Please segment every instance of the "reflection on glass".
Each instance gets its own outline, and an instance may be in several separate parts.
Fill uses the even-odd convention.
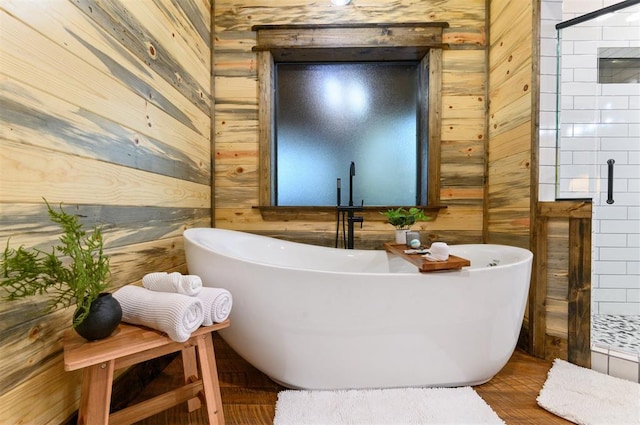
[[[416,203],[417,191],[417,119],[418,95],[416,63],[358,63],[304,64],[277,64],[276,137],[275,157],[277,205],[336,205],[336,177],[348,182],[349,163],[353,160],[356,164],[357,174],[354,180],[354,202],[364,200],[367,205],[412,205]],[[344,199],[350,195],[343,190]]]
[[[591,198],[593,202],[592,247],[592,343],[618,350],[640,351],[640,299],[635,295],[638,289],[640,266],[639,246],[640,222],[640,198],[637,191],[640,186],[639,144],[640,116],[638,112],[640,95],[640,7],[637,3],[595,19],[580,19],[558,30],[559,50],[557,140],[558,155],[557,194],[559,198]],[[616,171],[608,174],[610,160]]]

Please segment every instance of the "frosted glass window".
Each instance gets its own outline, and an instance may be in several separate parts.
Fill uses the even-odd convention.
[[[342,204],[347,205],[349,197],[349,166],[351,161],[355,161],[354,194],[354,204],[377,205],[419,205],[421,186],[419,180],[421,163],[426,164],[425,148],[418,145],[418,110],[419,105],[418,66],[416,62],[379,63],[280,63],[276,65],[276,124],[273,162],[276,206],[327,206],[336,204],[336,178],[342,178]]]

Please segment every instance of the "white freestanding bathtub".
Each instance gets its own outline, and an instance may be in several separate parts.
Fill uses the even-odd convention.
[[[208,228],[195,228],[184,231],[185,249],[189,273],[199,275],[206,286],[223,287],[232,293],[234,301],[230,326],[220,334],[238,354],[275,381],[291,388],[316,389],[389,388],[395,387],[476,385],[490,380],[507,362],[514,350],[521,326],[529,287],[532,253],[522,248],[498,245],[451,245],[451,253],[471,260],[471,266],[455,271],[420,273],[415,266],[401,258],[381,250],[346,250],[295,243],[236,231]]]

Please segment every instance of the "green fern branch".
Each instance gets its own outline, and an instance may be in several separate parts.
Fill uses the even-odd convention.
[[[84,230],[76,215],[67,214],[60,204],[59,211],[54,210],[45,199],[50,220],[59,225],[63,231],[59,239],[60,243],[52,248],[50,253],[36,249],[28,250],[21,246],[16,249],[10,248],[8,241],[0,262],[1,277],[0,284],[8,293],[5,299],[13,300],[29,296],[46,294],[50,296],[48,311],[61,307],[68,307],[75,304],[74,327],[83,321],[89,311],[91,303],[108,287],[110,271],[109,258],[104,254],[101,228],[95,227],[89,235]]]

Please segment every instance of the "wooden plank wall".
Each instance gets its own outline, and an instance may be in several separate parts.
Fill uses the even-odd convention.
[[[452,242],[482,242],[486,109],[485,0],[447,0],[439,1],[405,0],[394,2],[382,0],[358,0],[342,7],[332,5],[330,1],[310,2],[302,0],[285,0],[276,2],[264,0],[215,0],[214,70],[215,77],[215,226],[269,235],[320,245],[334,244],[335,222],[323,220],[265,221],[258,210],[251,208],[258,205],[259,194],[258,105],[257,56],[251,49],[256,43],[256,34],[250,29],[255,25],[297,24],[302,25],[425,22],[449,22],[449,28],[444,29],[444,42],[450,44],[450,49],[443,52],[441,179],[440,183],[442,203],[449,206],[434,220],[415,227],[432,238]],[[356,230],[355,248],[382,248],[382,243],[392,239],[393,228],[383,221],[365,220],[364,228]]]
[[[537,135],[535,115],[537,111],[537,37],[539,14],[539,1],[531,0],[514,2],[507,0],[487,0],[489,28],[488,71],[489,100],[487,158],[487,179],[485,189],[484,242],[518,246],[535,251],[531,238],[531,223],[535,222],[535,207],[537,200]],[[529,347],[529,332],[530,312],[527,308],[519,346]],[[536,273],[534,269],[531,282],[532,288],[536,286]]]
[[[113,273],[112,289],[139,281],[146,271],[186,271],[181,233],[186,227],[211,225],[211,4],[206,0],[183,0],[176,2],[157,0],[51,0],[43,1],[5,0],[0,3],[0,244],[37,246],[46,250],[58,236],[57,229],[50,225],[42,197],[54,204],[63,202],[67,211],[80,214],[85,225],[102,224]],[[45,300],[39,297],[30,300],[0,303],[0,423],[61,424],[77,407],[80,374],[63,372],[61,334],[70,324],[71,310],[42,315]]]
[[[488,54],[489,104],[487,163],[486,242],[513,245],[530,249],[530,234],[531,212],[537,198],[536,183],[531,173],[535,171],[536,141],[535,122],[532,118],[536,110],[537,89],[534,65],[534,45],[537,41],[534,23],[536,19],[535,1],[489,0],[490,41]]]

